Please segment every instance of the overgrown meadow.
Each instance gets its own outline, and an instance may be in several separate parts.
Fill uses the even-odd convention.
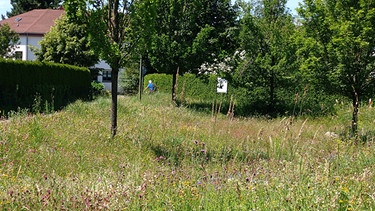
[[[203,112],[194,111],[186,107],[176,107],[170,103],[170,95],[156,94],[143,96],[142,102],[138,97],[119,97],[118,134],[114,139],[110,139],[110,98],[99,98],[92,102],[77,101],[58,113],[31,115],[21,111],[0,122],[0,210],[371,210],[375,209],[375,145],[373,140],[375,111],[367,106],[361,107],[359,115],[361,136],[361,141],[356,144],[346,137],[351,118],[351,106],[344,104],[337,105],[338,115],[316,118],[302,118],[282,117],[272,120],[263,118],[231,119],[224,115],[209,111]]]

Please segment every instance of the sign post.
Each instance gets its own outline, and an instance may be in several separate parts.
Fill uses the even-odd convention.
[[[217,93],[227,93],[228,85],[228,84],[227,80],[222,78],[218,78],[217,89]]]

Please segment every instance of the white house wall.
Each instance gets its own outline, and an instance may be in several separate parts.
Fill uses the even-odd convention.
[[[32,61],[36,59],[36,57],[32,51],[30,47],[31,46],[35,47],[36,48],[40,48],[39,42],[42,38],[41,36],[25,35],[21,35],[20,38],[20,43],[18,46],[16,51],[22,51],[22,60],[25,60]]]

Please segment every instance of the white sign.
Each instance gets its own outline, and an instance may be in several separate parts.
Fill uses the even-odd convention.
[[[227,93],[228,84],[226,79],[218,78],[217,91],[217,93]]]

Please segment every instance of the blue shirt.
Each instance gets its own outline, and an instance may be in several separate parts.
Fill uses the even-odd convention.
[[[154,85],[151,83],[150,82],[147,86],[148,89],[149,87],[150,91],[152,91],[154,90]]]

